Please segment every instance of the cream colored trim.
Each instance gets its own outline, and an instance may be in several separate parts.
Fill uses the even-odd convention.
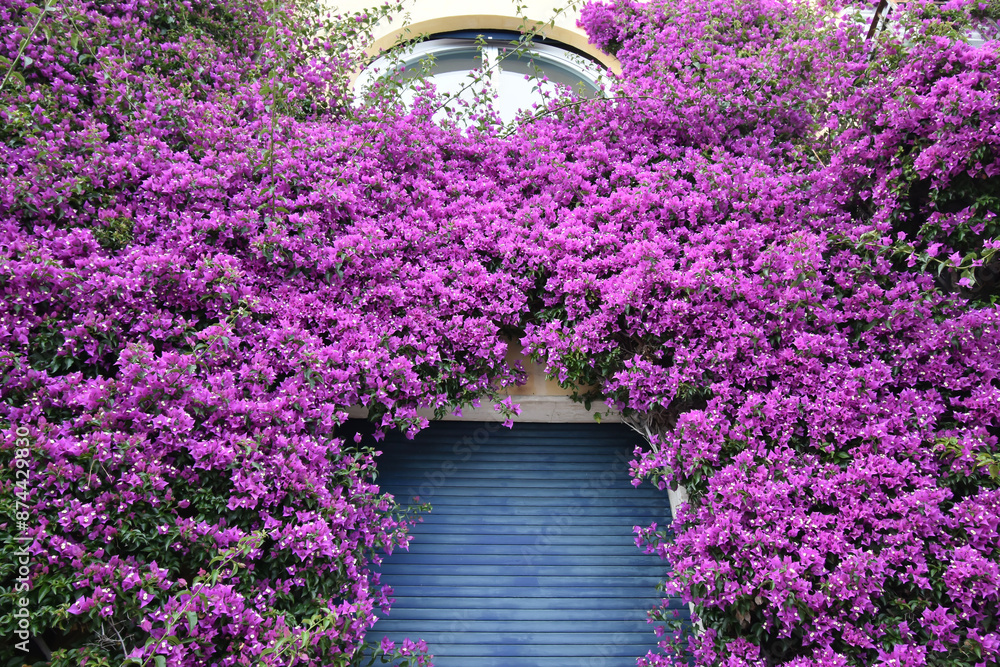
[[[677,490],[673,490],[668,487],[668,499],[670,504],[672,516],[676,519],[678,509],[680,505],[689,502],[689,497],[686,488],[679,484]]]
[[[672,522],[676,522],[678,509],[681,504],[689,503],[689,496],[686,489],[682,484],[675,490],[668,488],[668,498],[671,509]],[[704,624],[700,619],[696,625],[699,634],[704,633]],[[695,607],[692,602],[688,602],[689,612],[692,616],[696,613]]]
[[[461,15],[435,18],[415,23],[404,28],[397,29],[377,39],[368,50],[369,54],[374,56],[392,48],[402,41],[413,39],[420,35],[426,35],[459,30],[499,30],[528,31],[545,24],[538,21],[528,21],[520,17],[497,15]],[[539,29],[538,34],[579,50],[602,64],[616,74],[621,74],[621,66],[617,59],[596,49],[588,41],[584,34],[561,27],[549,25]]]
[[[593,416],[595,412],[601,412],[601,421],[615,423],[620,421],[620,414],[602,402],[593,403],[590,411],[586,410],[582,404],[574,402],[567,397],[557,396],[515,396],[513,401],[521,407],[521,414],[511,419],[515,422],[582,423],[597,423]],[[485,404],[477,408],[463,408],[462,416],[446,415],[441,421],[478,421],[501,422],[505,420],[494,408],[494,404]],[[347,411],[351,418],[368,418],[368,409],[361,406],[354,406]],[[430,420],[434,419],[433,410],[420,409],[417,414]]]

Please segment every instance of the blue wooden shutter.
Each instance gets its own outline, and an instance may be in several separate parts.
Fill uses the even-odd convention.
[[[615,424],[515,424],[511,430],[492,423],[436,422],[410,442],[395,434],[379,446],[380,485],[405,505],[415,496],[434,507],[412,531],[413,539],[409,552],[396,552],[383,562],[383,581],[393,586],[396,601],[389,616],[377,622],[368,637],[377,641],[384,635],[400,643],[403,637],[426,639],[438,667],[616,667],[636,664],[634,659],[657,647],[652,625],[646,623],[646,611],[661,602],[655,587],[665,574],[666,564],[657,557],[644,555],[634,544],[633,525],[670,524],[668,496],[646,484],[636,490],[629,481],[628,462],[639,439],[626,427]],[[687,610],[677,599],[673,605],[687,617]]]

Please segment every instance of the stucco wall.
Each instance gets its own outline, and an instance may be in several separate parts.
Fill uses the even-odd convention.
[[[507,361],[513,367],[518,361],[527,373],[527,381],[524,385],[508,388],[503,393],[511,396],[523,412],[513,421],[532,422],[595,423],[594,412],[600,412],[602,422],[620,422],[620,414],[602,402],[593,403],[589,411],[581,404],[572,401],[569,397],[572,391],[561,387],[555,380],[546,378],[543,367],[527,359],[516,341],[511,341],[508,348]],[[503,419],[490,402],[477,408],[465,408],[461,416],[447,415],[444,420],[503,421]],[[367,409],[357,406],[348,411],[351,417],[367,418]],[[433,417],[433,411],[425,410],[419,413],[429,419]]]

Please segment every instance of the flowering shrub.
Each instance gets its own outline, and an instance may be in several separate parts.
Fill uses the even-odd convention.
[[[183,3],[0,0],[2,187],[0,191],[0,418],[5,426],[0,455],[4,483],[3,609],[15,609],[22,547],[30,564],[30,634],[50,644],[52,665],[353,664],[364,654],[427,664],[423,643],[362,642],[377,613],[390,603],[376,572],[382,552],[407,545],[407,516],[377,486],[374,444],[337,436],[349,405],[368,406],[377,431],[426,427],[417,408],[447,411],[490,397],[519,376],[504,363],[505,337],[518,336],[557,379],[614,403],[651,441],[634,462],[635,481],[687,487],[691,500],[671,526],[642,529],[639,544],[671,561],[666,590],[693,603],[704,632],[672,627],[642,664],[763,665],[990,665],[998,658],[1000,359],[997,265],[998,118],[997,41],[971,50],[960,36],[992,9],[958,3],[910,6],[894,30],[865,43],[865,26],[838,17],[841,7],[773,0],[591,4],[582,17],[596,44],[617,52],[625,73],[603,98],[553,106],[503,129],[486,112],[467,130],[431,122],[440,102],[422,92],[413,106],[352,104],[348,77],[384,8],[356,16],[326,17],[310,4],[202,0]],[[0,631],[13,638],[21,620],[4,611]],[[25,654],[4,646],[0,658],[17,661]]]
[[[17,74],[3,91],[3,201],[0,215],[3,466],[13,471],[15,450],[27,446],[30,480],[20,488],[31,515],[24,532],[32,566],[30,633],[49,643],[53,665],[118,664],[127,656],[140,664],[349,664],[387,597],[372,568],[385,552],[406,544],[405,520],[374,482],[374,449],[336,437],[348,406],[363,402],[388,425],[417,429],[416,406],[440,407],[479,396],[506,373],[497,327],[519,309],[517,301],[483,307],[487,294],[504,290],[469,253],[442,252],[436,239],[456,222],[429,217],[398,234],[398,217],[449,210],[442,196],[423,194],[447,186],[424,162],[462,146],[424,141],[406,120],[372,146],[371,126],[338,116],[337,77],[354,57],[312,42],[329,26],[305,22],[288,7],[262,8],[256,3],[68,3],[42,8],[16,1],[2,3],[0,41]],[[13,519],[5,523],[3,636],[13,638],[18,543]],[[375,15],[338,22],[338,36],[362,40]],[[464,176],[453,191],[455,199],[479,197],[484,186]],[[5,476],[5,507],[15,516],[14,478]],[[3,661],[24,656],[5,642]]]
[[[1000,397],[996,264],[1000,90],[996,77],[996,41],[977,51],[955,38],[969,20],[956,4],[945,7],[956,25],[945,24],[939,8],[918,6],[902,20],[903,33],[885,33],[872,45],[856,38],[861,26],[833,25],[817,31],[809,10],[776,2],[651,4],[618,54],[628,74],[622,94],[631,101],[628,115],[650,124],[658,161],[640,147],[587,207],[573,211],[577,228],[616,229],[598,252],[561,262],[548,280],[547,323],[530,328],[528,338],[552,370],[603,381],[602,390],[652,434],[650,451],[637,452],[636,478],[686,487],[692,499],[670,532],[650,526],[639,541],[675,566],[665,589],[693,602],[706,631],[688,639],[678,630],[661,643],[667,655],[691,653],[699,665],[995,664],[1000,655],[996,456]],[[593,126],[594,136],[609,146],[614,132]],[[670,658],[650,655],[641,664],[667,664]]]

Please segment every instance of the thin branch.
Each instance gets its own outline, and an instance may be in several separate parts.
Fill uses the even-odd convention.
[[[74,17],[65,7],[63,11],[79,41],[83,42],[91,56],[106,79],[112,83],[117,80],[104,68],[104,64],[98,57],[89,41],[85,39]],[[125,89],[125,101],[135,116],[138,116],[138,111],[132,101],[131,97],[128,92],[128,81],[123,82]]]
[[[35,22],[29,32],[21,42],[18,53],[8,68],[3,79],[0,83],[0,93],[11,76],[12,76],[14,69],[18,62],[23,56],[25,50],[38,28],[45,13],[50,10],[50,0],[46,0],[44,7],[38,14]]]

